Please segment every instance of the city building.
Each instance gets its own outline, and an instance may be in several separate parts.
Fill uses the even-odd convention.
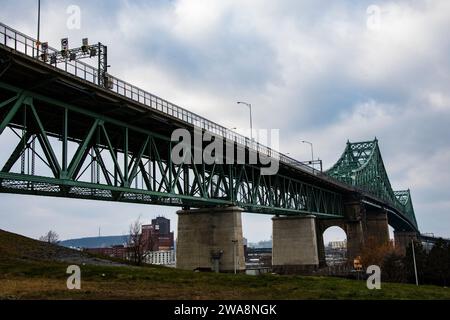
[[[145,257],[145,262],[149,264],[161,265],[168,266],[175,266],[175,262],[176,260],[175,255],[175,251],[173,250],[169,250],[167,251],[153,251],[147,252],[147,253]]]
[[[325,248],[325,259],[328,266],[332,266],[345,264],[347,261],[347,242],[348,241],[345,240],[341,241],[330,241],[326,247]]]
[[[160,216],[152,220],[151,224],[155,226],[158,226],[160,233],[160,234],[165,235],[170,234],[170,219],[165,218],[165,217]]]
[[[142,231],[141,231],[144,242],[145,251],[168,251],[173,250],[174,246],[174,233],[170,231],[170,220],[164,217],[160,217],[152,220],[152,224],[146,225],[142,225]]]
[[[347,241],[345,240],[341,241],[330,241],[328,245],[331,249],[346,249],[347,247]]]
[[[87,248],[83,249],[83,251],[94,254],[123,259],[127,259],[127,252],[128,252],[127,248],[123,245],[116,245],[111,247],[97,248]]]
[[[147,225],[142,225],[141,230],[141,235],[143,242],[143,252],[145,252],[144,259],[146,263],[171,266],[175,264],[174,237],[174,233],[170,231],[170,220],[164,217],[160,216],[152,220],[152,223]],[[128,243],[124,243],[120,245],[113,245],[97,247],[82,247],[82,250],[90,253],[123,259],[129,259],[132,251],[128,246]],[[120,238],[120,241],[124,241],[128,242],[128,237]],[[115,237],[107,237],[117,241]]]
[[[146,253],[144,259],[146,263],[158,265],[175,266],[174,236],[174,233],[170,231],[170,220],[164,217],[160,216],[152,220],[151,225],[143,225],[141,234],[144,240],[144,245]]]
[[[272,266],[272,248],[256,248],[250,247],[246,249],[246,268],[249,269],[253,269],[268,268]]]

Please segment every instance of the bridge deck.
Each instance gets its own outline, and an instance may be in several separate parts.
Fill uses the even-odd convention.
[[[124,122],[137,128],[145,130],[149,128],[154,132],[168,138],[175,129],[182,128],[193,130],[194,125],[156,108],[152,108],[135,100],[99,86],[81,78],[13,50],[0,44],[0,53],[11,58],[11,64],[0,79],[3,83],[25,89],[35,94],[66,102],[79,108],[87,110],[111,119]],[[355,192],[353,187],[331,178],[317,170],[289,157],[283,155],[271,150],[274,157],[280,157],[280,173],[341,192]],[[78,130],[71,131],[71,139],[82,140],[86,131],[87,122],[80,118],[74,118],[70,120],[76,122]],[[48,130],[58,134],[61,130],[62,122],[55,121],[49,124]],[[42,110],[49,116],[54,116],[51,106]],[[9,93],[2,91],[0,95],[0,99],[4,100],[10,97]],[[226,138],[226,133],[225,138],[234,141],[242,141],[237,133],[235,137]],[[243,147],[250,150],[250,143],[244,142]],[[263,146],[255,148],[260,152]],[[167,154],[162,154],[161,157],[167,158]],[[249,138],[243,137],[244,141]]]
[[[38,60],[35,56],[35,40],[0,23],[0,103],[23,93],[34,100],[48,136],[63,139],[62,134],[67,117],[62,110],[55,109],[56,105],[70,112],[70,125],[65,137],[69,140],[81,144],[85,139],[94,118],[102,123],[107,122],[111,129],[126,128],[133,131],[137,135],[148,135],[150,130],[153,138],[170,145],[170,135],[176,128],[185,128],[192,131],[196,126],[232,141],[248,151],[252,150],[280,160],[280,169],[276,177],[277,182],[269,181],[270,186],[258,186],[266,189],[272,199],[263,199],[258,201],[269,201],[270,206],[257,204],[255,198],[265,196],[258,195],[258,190],[247,190],[246,201],[252,204],[239,203],[251,211],[271,214],[282,213],[312,213],[324,216],[336,216],[333,212],[337,196],[342,201],[346,199],[365,199],[368,204],[388,209],[393,224],[409,224],[399,210],[370,193],[337,180],[281,153],[256,143],[252,143],[249,139],[119,79],[111,77],[113,85],[110,90],[97,85],[96,69],[84,63],[67,61],[54,66]],[[141,139],[126,139],[125,145],[121,136],[108,142],[111,148],[117,151],[137,155],[142,145]],[[167,168],[170,164],[170,148],[158,147],[158,156],[142,153],[150,160],[165,161]],[[23,115],[18,113],[13,116],[7,126],[24,129]],[[212,204],[236,203],[237,199],[216,197],[216,203],[211,195],[207,200]],[[256,180],[247,177],[247,181],[238,182],[237,187],[244,183],[249,187],[256,184]],[[257,168],[246,167],[243,171],[245,175],[254,176]],[[205,199],[197,200],[188,203],[201,206]],[[272,195],[272,188],[279,189],[283,195]],[[306,198],[315,203],[312,210],[306,203]],[[300,191],[288,190],[293,183]],[[342,216],[342,207],[335,212],[338,216]],[[165,169],[172,179],[172,168]],[[188,196],[188,192],[184,190],[180,198]],[[0,116],[5,116],[6,111],[0,109]],[[153,190],[152,196],[162,196]],[[165,191],[172,192],[172,184]],[[3,169],[3,180],[8,176]],[[103,140],[103,148],[108,148],[107,144]],[[175,202],[169,204],[178,205],[184,202]],[[207,168],[212,175],[214,168]],[[174,184],[181,182],[174,178]],[[196,180],[201,179],[196,172]],[[203,184],[206,184],[204,171]],[[287,202],[297,202],[292,205]],[[123,193],[123,189],[117,190]]]

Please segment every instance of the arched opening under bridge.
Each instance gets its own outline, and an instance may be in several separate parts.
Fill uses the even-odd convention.
[[[347,263],[347,236],[345,230],[338,226],[331,226],[326,229],[323,233],[323,239],[325,251],[325,261],[327,266],[331,266],[342,265]]]

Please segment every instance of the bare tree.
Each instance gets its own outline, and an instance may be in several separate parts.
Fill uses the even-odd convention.
[[[55,244],[59,242],[59,235],[54,231],[50,230],[46,235],[40,237],[39,240],[45,242],[52,243],[50,244]]]
[[[139,216],[130,226],[129,232],[128,245],[129,254],[132,261],[138,265],[142,264],[142,263],[146,257],[152,249],[153,245],[152,244],[151,237],[147,237],[143,235],[142,231],[142,227],[141,216]]]

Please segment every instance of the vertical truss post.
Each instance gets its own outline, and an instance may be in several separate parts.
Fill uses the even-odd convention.
[[[64,108],[63,124],[62,145],[62,168],[60,178],[63,179],[67,178],[68,160],[68,109]]]
[[[25,174],[25,170],[26,154],[25,150],[28,150],[27,146],[28,140],[29,139],[25,140],[24,138],[27,134],[28,130],[27,123],[27,110],[26,106],[25,106],[23,114],[23,120],[22,139],[23,143],[21,157],[21,174]],[[30,173],[28,172],[27,172],[28,174]]]
[[[128,165],[129,161],[129,149],[128,132],[128,128],[125,128],[124,131],[124,180],[125,178],[124,184],[127,188],[129,185],[129,169]]]
[[[172,145],[172,141],[170,141],[168,145],[168,159],[169,177],[169,193],[174,193],[173,175],[172,169],[172,159],[171,155]]]

